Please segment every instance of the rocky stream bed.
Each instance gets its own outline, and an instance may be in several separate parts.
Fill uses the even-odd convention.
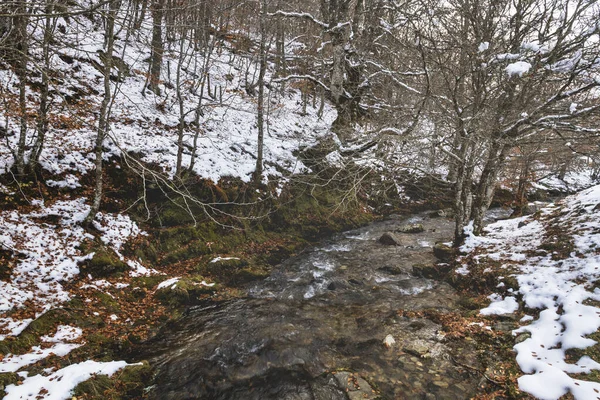
[[[475,344],[465,341],[447,341],[439,324],[419,314],[422,309],[444,313],[459,309],[459,295],[448,283],[422,277],[422,267],[437,263],[432,250],[435,243],[448,240],[452,232],[452,221],[444,218],[434,218],[425,213],[406,218],[397,216],[339,235],[284,262],[265,280],[247,287],[245,297],[220,303],[209,302],[189,309],[185,315],[139,349],[136,358],[149,360],[157,369],[156,382],[149,395],[158,399],[466,399],[477,393],[483,377],[474,372],[480,368]],[[399,245],[383,245],[378,240],[385,232],[393,232]],[[403,233],[401,228],[411,224],[422,224],[423,232]]]

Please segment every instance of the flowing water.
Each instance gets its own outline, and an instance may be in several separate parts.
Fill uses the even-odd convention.
[[[265,280],[247,288],[247,295],[243,298],[221,303],[208,303],[190,309],[186,315],[144,346],[139,357],[147,359],[157,367],[157,379],[150,396],[157,399],[349,399],[465,399],[476,392],[479,378],[455,362],[457,350],[462,358],[476,359],[474,349],[451,349],[443,336],[440,326],[425,318],[408,318],[398,313],[399,309],[415,311],[426,309],[449,311],[457,308],[458,295],[448,284],[412,275],[412,265],[436,262],[432,253],[433,243],[451,238],[452,224],[450,220],[430,218],[421,214],[408,219],[394,217],[337,236],[284,262]],[[376,241],[382,234],[412,223],[424,224],[425,232],[413,234],[396,234],[403,241],[401,246],[384,246]],[[387,348],[383,343],[389,334],[396,343]]]

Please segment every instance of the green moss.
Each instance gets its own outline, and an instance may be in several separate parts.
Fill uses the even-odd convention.
[[[101,305],[109,311],[111,312],[115,312],[115,313],[120,311],[120,306],[118,302],[110,295],[106,293],[98,291],[92,292],[95,297],[99,299]]]
[[[8,386],[12,384],[16,384],[19,380],[19,376],[15,373],[0,373],[0,394],[5,394],[4,389]]]
[[[90,400],[94,400],[113,399],[111,400],[123,399],[142,398],[144,395],[144,389],[148,383],[152,378],[152,367],[145,361],[138,365],[129,366],[117,372],[110,377],[106,375],[96,375],[92,378],[76,386],[73,393],[75,397],[81,397]]]
[[[187,246],[168,253],[163,258],[161,261],[161,265],[170,265],[182,261],[188,260],[208,254],[210,254],[214,251],[205,244],[207,243],[200,243],[196,242],[188,245]]]
[[[204,263],[198,266],[197,270],[202,274],[213,276],[223,280],[228,278],[228,276],[249,265],[248,261],[241,259],[232,258],[227,260],[224,259],[216,262],[212,262]]]
[[[232,281],[238,284],[240,284],[263,279],[267,278],[270,274],[270,269],[262,267],[253,267],[251,268],[245,268],[240,270],[231,278],[230,282]]]
[[[126,263],[120,260],[113,250],[103,247],[96,249],[92,259],[85,262],[81,267],[83,273],[91,274],[94,277],[106,277],[122,273],[130,269]]]
[[[68,312],[62,308],[49,311],[30,323],[28,327],[25,328],[21,334],[12,340],[8,340],[0,341],[0,354],[23,354],[29,351],[32,346],[39,344],[39,339],[41,336],[51,334],[55,332],[56,328],[59,324],[65,324],[69,323],[71,319]]]
[[[572,363],[576,363],[582,356],[587,356],[596,361],[600,361],[600,331],[591,334],[586,337],[596,341],[596,344],[583,349],[568,349],[565,353],[566,357],[566,361]],[[592,370],[589,374],[576,374],[576,377],[579,379],[596,382],[600,382],[600,371],[596,370]]]
[[[174,307],[178,307],[184,305],[194,304],[201,297],[212,294],[219,289],[219,285],[207,286],[202,283],[205,279],[201,276],[195,276],[181,279],[172,285],[161,289],[157,290],[155,296],[165,304]]]

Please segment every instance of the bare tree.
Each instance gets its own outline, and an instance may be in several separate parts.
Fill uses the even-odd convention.
[[[106,21],[105,28],[105,49],[101,58],[103,62],[103,74],[104,92],[99,112],[94,154],[95,154],[95,178],[94,197],[90,212],[86,218],[85,223],[88,224],[92,222],[100,208],[103,195],[103,188],[104,184],[103,173],[103,145],[110,129],[110,114],[112,101],[111,74],[113,63],[113,59],[115,36],[115,20],[120,7],[120,0],[110,0],[107,5],[108,9],[105,14]]]

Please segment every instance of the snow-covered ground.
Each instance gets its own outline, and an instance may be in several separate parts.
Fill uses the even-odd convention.
[[[190,167],[194,137],[198,133],[194,173],[217,182],[224,176],[238,177],[245,181],[250,180],[256,164],[258,126],[256,96],[250,88],[256,79],[256,60],[249,54],[234,54],[231,50],[221,49],[213,53],[208,64],[211,88],[204,89],[201,108],[199,82],[206,61],[201,51],[194,51],[193,46],[186,44],[179,79],[185,117],[183,167]],[[91,151],[96,133],[97,116],[103,93],[102,75],[95,66],[102,65],[99,53],[103,48],[104,33],[100,25],[80,16],[75,23],[57,22],[65,26],[65,34],[59,36],[64,43],[51,60],[51,66],[60,78],[56,87],[51,88],[54,94],[50,130],[41,159],[42,166],[53,174],[62,175],[62,179],[52,178],[50,185],[73,188],[79,186],[78,175],[87,173],[93,169],[94,156]],[[122,82],[113,82],[112,89],[115,97],[113,106],[110,137],[106,141],[106,159],[126,152],[137,155],[144,161],[160,165],[165,173],[172,176],[175,172],[180,111],[176,88],[180,49],[166,49],[159,96],[145,88],[150,50],[147,40],[151,35],[151,24],[149,20],[135,36],[119,35],[115,45],[115,53],[127,66]],[[264,167],[266,176],[279,177],[284,173],[302,172],[307,169],[293,153],[300,147],[315,144],[318,138],[328,135],[337,113],[326,103],[321,119],[311,102],[303,115],[300,91],[291,88],[282,93],[277,85],[270,85],[266,92],[266,128],[264,142]],[[8,118],[8,146],[0,146],[0,173],[5,173],[14,161],[9,147],[16,148],[19,118],[6,111]],[[0,70],[0,85],[15,97],[18,92],[18,79],[12,71]],[[38,99],[40,94],[28,88],[28,98]],[[35,123],[31,120],[29,134],[34,135]],[[82,96],[76,102],[66,100],[73,96]],[[266,80],[271,79],[273,69],[269,69]],[[30,103],[31,111],[35,112],[36,102]],[[34,47],[32,53],[40,53]]]
[[[0,281],[0,341],[17,336],[33,321],[52,309],[60,307],[73,296],[65,285],[78,289],[73,283],[79,279],[79,264],[92,257],[93,253],[83,254],[80,246],[86,240],[93,240],[93,236],[85,231],[79,224],[89,212],[85,197],[73,200],[57,201],[50,205],[33,199],[31,212],[0,211],[0,248],[11,251],[15,256],[8,267],[11,272],[9,279]],[[6,387],[6,399],[40,398],[47,399],[67,399],[71,390],[80,382],[87,379],[93,374],[111,374],[125,366],[125,362],[99,363],[91,361],[73,365],[56,371],[51,370],[29,377],[27,371],[28,367],[50,356],[63,357],[86,342],[81,329],[73,326],[60,325],[53,336],[41,336],[39,345],[32,346],[28,353],[0,355],[0,373],[17,372],[24,378],[22,385],[10,385]],[[95,224],[100,233],[100,239],[118,254],[121,246],[124,242],[143,233],[129,217],[120,214],[116,215],[99,213]],[[138,261],[121,258],[132,267],[131,276],[152,272],[143,268]],[[90,284],[80,284],[80,289],[91,288],[100,291],[110,283],[98,280]]]
[[[600,289],[596,287],[600,274],[600,186],[594,186],[544,209],[538,215],[500,221],[488,226],[484,236],[470,235],[461,250],[470,254],[462,259],[463,263],[458,272],[462,274],[470,274],[466,258],[482,262],[489,258],[499,264],[495,272],[506,277],[514,276],[518,283],[518,290],[507,289],[502,281],[498,286],[500,293],[491,295],[492,305],[480,311],[483,315],[512,313],[518,310],[519,303],[536,316],[526,315],[521,319],[523,325],[512,334],[528,333],[529,337],[514,346],[517,355],[516,360],[524,374],[518,381],[520,389],[540,399],[557,399],[569,392],[577,399],[583,400],[600,398],[600,383],[588,381],[578,374],[586,374],[593,370],[600,370],[600,362],[585,355],[574,362],[567,361],[566,353],[571,349],[585,349],[597,343],[587,336],[600,329]]]

